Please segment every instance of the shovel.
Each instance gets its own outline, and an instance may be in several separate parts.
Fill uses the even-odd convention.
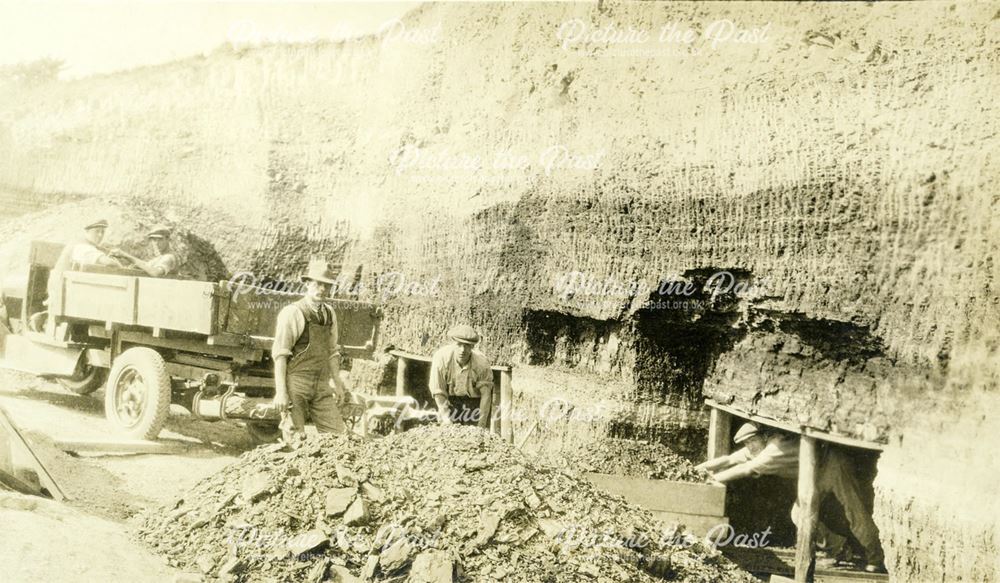
[[[290,412],[287,407],[280,411],[280,419],[279,426],[284,444],[290,448],[295,449],[298,444],[298,440]]]

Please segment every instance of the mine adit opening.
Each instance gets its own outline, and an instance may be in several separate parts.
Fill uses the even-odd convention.
[[[796,543],[796,528],[791,518],[791,512],[797,497],[797,480],[765,475],[749,479],[737,480],[727,484],[726,507],[725,512],[735,533],[756,533],[769,532],[769,547],[793,547]],[[846,457],[860,488],[861,498],[866,511],[871,514],[874,502],[874,483],[880,451],[848,446],[819,439],[820,450],[835,449]],[[863,556],[864,549],[852,534],[843,506],[831,493],[823,493],[820,498],[819,521],[834,533],[846,537],[855,556]],[[737,431],[748,419],[733,417],[727,443],[731,443]],[[798,437],[798,433],[785,431],[757,423],[773,434],[786,435]],[[738,564],[742,557],[731,556]],[[740,447],[734,446],[732,451],[737,451]]]
[[[599,298],[622,306],[639,305],[638,309],[619,319],[604,320],[549,310],[525,310],[523,317],[529,364],[554,367],[595,376],[626,380],[633,388],[628,393],[607,396],[633,406],[632,413],[610,420],[607,427],[608,436],[660,442],[693,460],[700,459],[705,451],[707,422],[703,407],[703,384],[719,355],[731,349],[747,331],[741,324],[744,306],[739,293],[752,283],[752,276],[748,270],[707,267],[688,271],[678,278],[661,280],[646,298]]]

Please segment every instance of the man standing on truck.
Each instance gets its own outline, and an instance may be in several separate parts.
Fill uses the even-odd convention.
[[[714,478],[724,484],[738,479],[770,475],[797,480],[800,441],[798,437],[777,432],[764,432],[753,423],[744,423],[735,434],[734,443],[744,447],[734,453],[703,462],[697,468],[714,473]],[[832,494],[843,508],[851,531],[864,548],[866,563],[865,570],[871,572],[884,571],[884,561],[877,528],[863,501],[860,487],[851,467],[851,461],[838,449],[829,446],[821,455],[817,483],[820,498]],[[817,526],[817,545],[827,550],[831,557],[836,558],[847,550],[847,538],[834,532],[821,522]],[[800,522],[797,502],[792,509],[792,521],[798,526]]]
[[[324,303],[336,282],[337,274],[325,261],[310,261],[307,273],[300,278],[306,285],[306,293],[303,298],[283,308],[278,314],[271,352],[274,363],[275,407],[284,412],[289,409],[295,432],[302,433],[308,416],[319,432],[343,433],[345,427],[338,405],[346,399],[346,388],[340,376],[340,354],[337,317],[333,309]]]
[[[148,260],[143,260],[122,251],[113,252],[116,257],[123,257],[151,277],[164,277],[175,274],[178,264],[177,256],[170,252],[169,238],[171,233],[170,229],[161,225],[157,225],[148,233],[147,237],[153,252],[153,257]]]
[[[113,253],[101,246],[108,224],[107,220],[101,219],[84,227],[86,240],[73,246],[69,257],[72,268],[78,268],[90,266],[125,267],[113,257]]]
[[[480,339],[477,332],[470,326],[462,324],[449,329],[448,335],[452,342],[438,349],[432,357],[429,388],[438,408],[439,419],[442,424],[457,422],[463,424],[475,424],[481,428],[488,429],[492,410],[493,380],[491,364],[484,354],[473,349]]]

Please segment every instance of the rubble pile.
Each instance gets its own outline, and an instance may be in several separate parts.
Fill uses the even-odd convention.
[[[585,472],[596,472],[617,475],[690,482],[706,482],[711,477],[708,473],[697,469],[693,463],[662,444],[629,439],[605,438],[585,443],[570,451],[550,452],[540,453],[537,458],[540,462],[558,467],[574,469]]]
[[[315,435],[294,451],[281,451],[279,446],[260,447],[190,490],[176,504],[144,516],[139,535],[177,567],[229,581],[383,581],[439,583],[492,581],[541,582],[635,582],[667,580],[717,582],[754,581],[710,547],[652,519],[648,512],[607,494],[569,471],[537,464],[495,436],[471,427],[423,427],[369,442],[355,436]]]

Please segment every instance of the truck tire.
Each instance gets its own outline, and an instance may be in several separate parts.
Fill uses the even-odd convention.
[[[95,367],[85,364],[71,377],[67,377],[57,378],[57,381],[65,388],[81,396],[91,394],[103,385],[107,379],[108,375],[108,370],[104,368]]]
[[[125,351],[114,361],[108,376],[105,399],[105,416],[112,426],[121,433],[135,439],[153,440],[157,437],[168,417],[171,400],[171,382],[162,356],[151,348],[134,347]]]

